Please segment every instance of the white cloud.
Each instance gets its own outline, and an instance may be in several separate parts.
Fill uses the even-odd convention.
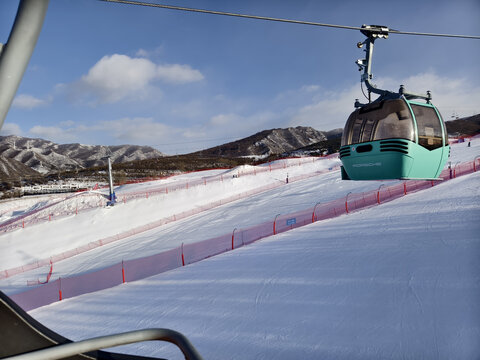
[[[149,50],[141,48],[140,49],[136,51],[135,56],[138,57],[144,57],[146,58],[157,57],[161,56],[164,52],[164,49],[162,45],[161,45],[157,47]]]
[[[173,64],[171,65],[161,65],[157,66],[157,75],[158,79],[169,83],[180,84],[195,82],[200,81],[204,79],[204,77],[200,71],[191,68],[190,66],[186,65]]]
[[[238,139],[252,135],[257,132],[274,127],[279,127],[277,121],[279,115],[271,111],[260,111],[247,115],[243,115],[236,113],[222,113],[214,116],[203,126],[205,137],[203,138],[224,139],[224,143],[233,139]]]
[[[292,113],[289,126],[310,126],[318,130],[326,131],[338,128],[343,128],[346,121],[349,115],[354,109],[353,105],[356,98],[358,98],[359,85],[354,85],[349,88],[337,92],[327,91],[319,88],[317,93],[312,97],[312,101],[306,105],[300,107],[295,110],[290,110]]]
[[[177,129],[158,122],[155,122],[153,118],[135,117],[132,118],[127,117],[119,119],[99,121],[92,124],[78,124],[71,121],[60,122],[58,126],[47,126],[37,125],[32,127],[29,131],[30,136],[38,137],[59,143],[68,143],[72,142],[89,143],[98,143],[148,145],[154,145],[162,142],[171,141],[171,139],[179,136],[184,129]]]
[[[202,98],[191,99],[181,98],[181,105],[172,105],[169,114],[177,118],[182,119],[192,119],[196,120],[200,117],[207,116],[208,110],[214,106],[207,101]]]
[[[316,85],[305,85],[303,86],[302,86],[301,90],[307,92],[315,92],[319,90],[320,90],[320,86]]]
[[[433,72],[425,72],[401,80],[396,84],[404,84],[407,91],[415,93],[425,94],[427,90],[430,90],[432,95],[432,102],[441,112],[445,120],[450,119],[452,113],[456,113],[459,117],[469,116],[480,113],[480,85],[472,79],[464,78],[449,78],[445,76],[440,76]],[[388,84],[392,84],[395,80],[388,79]]]
[[[59,126],[66,127],[70,127],[74,125],[76,123],[72,120],[65,120],[67,121],[63,121],[59,123],[61,125]]]
[[[31,95],[25,94],[20,94],[15,97],[12,104],[13,107],[25,109],[31,109],[48,104],[49,101],[38,98]]]
[[[147,57],[149,56],[149,52],[147,50],[143,49],[139,49],[136,53],[135,55],[138,57]]]
[[[67,129],[57,126],[46,126],[36,125],[29,130],[30,135],[38,138],[46,139],[60,143],[64,143],[74,141],[76,138],[76,133],[71,130],[73,129]]]
[[[461,117],[480,113],[480,86],[469,79],[463,78],[450,78],[438,75],[432,71],[413,75],[407,78],[378,78],[375,82],[379,88],[398,91],[400,83],[404,85],[406,90],[414,93],[425,94],[427,90],[431,91],[433,97],[432,102],[442,112],[444,119],[448,121],[453,111]],[[307,103],[302,106],[299,100],[297,105],[288,109],[290,121],[288,126],[311,126],[319,130],[330,130],[336,128],[343,127],[350,113],[354,111],[353,103],[357,97],[362,102],[367,102],[361,93],[359,83],[337,91],[330,91],[320,88],[316,89],[310,85],[308,89],[312,93]],[[296,92],[304,96],[307,88],[303,87]],[[289,98],[301,98],[289,92]],[[285,97],[279,96],[280,100]],[[376,95],[371,96],[375,99]]]
[[[219,114],[214,116],[210,119],[209,124],[215,126],[222,126],[226,125],[233,124],[243,121],[243,120],[239,115],[235,114]]]
[[[21,130],[20,126],[14,123],[4,123],[1,129],[0,134],[0,135],[4,136],[9,135],[13,135],[22,136],[23,134],[22,130]]]
[[[55,126],[35,126],[30,130],[30,134],[57,142],[70,142],[151,145],[166,153],[184,153],[202,149],[254,134],[259,131],[276,127],[299,126],[311,126],[319,130],[329,130],[343,127],[348,116],[354,109],[353,104],[356,98],[361,99],[360,83],[352,84],[336,91],[312,84],[282,93],[270,102],[242,98],[234,99],[224,96],[209,96],[205,94],[185,102],[172,103],[171,107],[155,113],[156,117],[125,117],[112,120],[97,120],[93,123],[76,123],[69,121],[59,123]],[[471,80],[459,78],[452,79],[428,72],[402,79],[388,78],[375,79],[379,86],[396,91],[400,84],[404,84],[407,90],[417,92],[432,91],[434,104],[439,107],[445,118],[449,119],[452,109],[462,116],[480,112],[480,87]],[[144,79],[139,88],[144,89],[149,87],[153,81],[159,81],[157,72],[158,66],[146,59],[134,59],[147,61],[135,63],[139,66],[140,78]],[[116,85],[120,90],[135,77],[126,76],[122,81],[111,86],[112,92],[116,92]],[[92,71],[92,79],[99,81],[102,75]],[[169,118],[168,122],[156,120]],[[11,128],[15,130],[15,124]]]
[[[73,85],[73,89],[74,95],[82,95],[82,97],[93,97],[98,103],[115,103],[125,99],[136,100],[145,98],[150,91],[154,88],[154,83],[160,81],[176,84],[184,84],[199,81],[204,78],[200,71],[193,69],[187,65],[172,64],[168,65],[157,65],[150,60],[142,57],[133,58],[126,55],[114,54],[115,55],[105,56],[101,59],[89,70],[87,74],[81,77],[80,81]],[[143,51],[139,50],[140,54],[147,54]]]
[[[278,118],[277,114],[270,111],[262,111],[247,115],[242,115],[235,113],[223,113],[212,116],[206,125],[211,133],[217,132],[220,134],[228,134],[228,136],[232,136],[239,134],[248,136],[253,134],[253,132],[264,130],[264,126],[268,126]]]
[[[138,97],[145,90],[147,86],[155,77],[156,66],[150,60],[141,58],[131,58],[125,55],[115,54],[111,56],[105,56],[100,60],[88,71],[87,75],[81,76],[80,85],[86,92],[90,91],[99,97],[101,103],[113,103],[121,100],[128,96]]]
[[[181,135],[181,138],[180,136],[176,137],[176,142],[177,140],[180,145],[182,144],[182,140],[187,140],[185,141],[190,142],[194,139],[200,139],[198,142],[201,142],[201,139],[207,136],[207,132],[205,132],[205,129],[196,127],[197,128],[187,128],[180,131],[179,135]]]
[[[128,118],[121,118],[121,119],[105,121],[100,122],[96,129],[106,131],[116,139],[125,142],[137,144],[155,144],[162,139],[168,139],[175,133],[174,129],[164,124],[157,122],[155,122],[153,118],[146,118],[142,117]]]

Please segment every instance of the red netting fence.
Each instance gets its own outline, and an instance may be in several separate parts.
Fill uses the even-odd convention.
[[[399,198],[408,194],[435,186],[438,182],[427,180],[410,180],[386,187],[382,185],[376,190],[360,193],[348,193],[345,197],[325,203],[318,203],[314,207],[293,213],[287,214],[279,214],[271,221],[242,229],[234,229],[231,233],[194,243],[182,245],[173,249],[149,256],[122,262],[102,269],[66,278],[62,278],[11,296],[14,300],[27,311],[39,307],[64,299],[112,287],[122,283],[141,279],[196,262],[234,249],[251,243],[260,239],[280,233],[318,221],[332,218]],[[474,172],[480,167],[480,156],[472,162],[458,164],[453,168],[444,170],[441,175],[445,180]]]
[[[270,190],[286,185],[285,182],[275,182],[264,185],[248,191],[241,192],[219,200],[178,213],[137,227],[121,233],[116,234],[97,240],[76,248],[60,253],[53,255],[46,259],[37,260],[37,261],[10,269],[0,271],[0,279],[10,277],[18,274],[36,269],[47,265],[51,262],[57,262],[81,254],[85,252],[110,243],[121,240],[140,233],[151,230],[160,226],[189,217],[228,203],[242,199]],[[290,182],[294,182],[320,175],[333,170],[337,170],[338,166],[328,169],[301,175],[290,177]]]

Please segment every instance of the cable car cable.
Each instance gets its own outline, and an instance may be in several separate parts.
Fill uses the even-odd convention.
[[[139,6],[159,8],[182,11],[202,13],[235,17],[269,21],[299,24],[323,27],[337,28],[351,30],[362,30],[365,29],[361,27],[331,24],[289,19],[278,18],[252,15],[226,12],[194,8],[183,7],[177,6],[128,0],[98,0],[105,2]],[[475,39],[480,40],[480,36],[474,35],[443,34],[435,33],[412,32],[388,29],[388,33],[392,34],[411,35],[421,36],[442,37],[456,38]]]

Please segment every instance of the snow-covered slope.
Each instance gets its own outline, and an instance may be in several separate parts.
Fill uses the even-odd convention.
[[[190,187],[157,196],[147,196],[149,189],[174,182],[181,182],[189,178],[193,180],[207,175],[203,172],[182,175],[155,182],[127,185],[115,190],[120,203],[112,208],[99,208],[76,215],[74,211],[70,217],[23,228],[0,236],[0,251],[4,258],[0,266],[0,270],[26,264],[58,254],[75,248],[182,212],[200,208],[209,209],[211,203],[256,189],[260,186],[282,186],[293,197],[299,189],[292,184],[286,186],[285,181],[287,174],[291,177],[304,173],[313,173],[320,170],[325,170],[339,163],[338,159],[324,160],[248,176],[236,176],[241,169],[224,171],[224,179],[205,186]],[[118,246],[123,247],[125,251],[114,254],[112,258],[101,255],[102,263],[96,262],[95,267],[104,266],[109,262],[144,256],[177,246],[183,242],[192,242],[223,234],[239,226],[256,224],[263,219],[273,218],[278,211],[299,210],[312,205],[311,197],[322,188],[329,188],[331,184],[339,181],[337,171],[324,182],[321,177],[316,177],[306,182],[299,182],[299,187],[304,188],[305,195],[290,204],[284,204],[276,200],[278,192],[268,192],[263,196],[247,198],[199,215],[169,224],[158,229],[105,246],[95,251],[90,251],[87,257],[93,256],[92,252],[110,251]],[[77,202],[86,201],[102,201],[105,205],[103,198],[75,196],[57,206],[75,209]],[[123,203],[122,198],[124,194],[143,191],[145,196]],[[331,200],[337,194],[321,191],[326,195],[318,196]],[[51,240],[39,243],[39,234]],[[371,183],[364,185],[374,188],[379,185]],[[347,189],[358,185],[345,183]],[[54,268],[59,271],[63,262]],[[341,196],[346,192],[340,187]],[[158,239],[166,237],[167,241],[162,241]],[[57,275],[64,276],[64,272]]]
[[[405,358],[442,359],[475,359],[480,355],[480,305],[478,284],[480,280],[480,246],[479,229],[480,207],[479,174],[476,173],[374,208],[272,237],[250,246],[154,277],[54,304],[31,312],[34,317],[66,336],[77,339],[148,327],[166,327],[185,333],[206,359],[401,359]],[[180,359],[178,351],[152,343],[127,347],[122,351]]]
[[[180,331],[187,335],[205,358],[258,359],[324,358],[345,359],[455,358],[470,359],[479,357],[480,311],[480,266],[477,260],[480,253],[480,178],[477,172],[373,208],[311,225],[262,240],[252,245],[150,278],[70,299],[35,310],[30,313],[46,325],[68,337],[76,339],[148,327],[166,327]],[[357,192],[380,187],[382,182],[341,182],[337,172],[305,180],[207,211],[190,218],[55,264],[53,276],[88,271],[125,257],[136,257],[180,241],[201,240],[246,224],[258,223],[277,214],[306,208],[317,202],[343,196],[350,191]],[[51,244],[60,240],[72,231],[72,220],[64,219],[47,224],[53,229],[36,227],[38,234],[49,233],[29,245],[22,244],[23,230],[0,236],[0,244],[7,239],[10,253],[1,252],[1,261],[9,261],[7,256],[52,250]],[[149,344],[126,347],[127,352],[173,358],[182,358],[170,345]],[[459,161],[472,160],[480,151],[480,140],[474,140],[470,149],[465,143],[452,146],[452,168]],[[19,283],[45,274],[45,268],[1,281],[0,288],[9,292],[18,291]],[[135,217],[153,212],[148,199],[139,200],[133,209],[131,226],[136,225]],[[96,222],[115,222],[115,209],[99,209],[87,226]],[[180,204],[189,201],[178,192]]]

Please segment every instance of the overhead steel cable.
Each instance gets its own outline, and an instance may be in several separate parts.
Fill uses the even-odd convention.
[[[351,30],[363,30],[364,28],[360,27],[313,22],[307,21],[288,19],[270,17],[244,14],[226,12],[194,8],[183,7],[163,4],[145,2],[126,0],[99,0],[104,2],[117,3],[123,4],[159,8],[191,12],[211,14],[252,19],[288,23],[324,27],[337,28]],[[453,38],[480,39],[480,35],[469,35],[447,34],[411,32],[390,29],[387,31],[391,34],[413,35],[422,36],[445,37]]]
[[[449,34],[429,33],[417,32],[413,32],[401,31],[390,29],[388,30],[389,34],[413,35],[420,36],[441,37],[458,38],[471,39],[475,39],[479,40],[480,39],[480,35],[467,35]]]
[[[135,5],[149,7],[161,8],[173,10],[211,14],[252,19],[279,22],[307,25],[340,28],[352,30],[361,30],[361,27],[346,26],[342,25],[327,24],[321,23],[279,18],[251,15],[234,13],[210,10],[184,7],[168,5],[153,3],[134,1],[126,0],[99,0],[106,2],[118,3],[130,5]]]

